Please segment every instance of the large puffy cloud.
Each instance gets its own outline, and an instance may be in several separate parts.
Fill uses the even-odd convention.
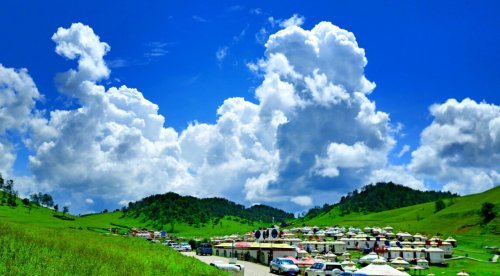
[[[12,68],[7,68],[0,64],[0,172],[7,174],[11,174],[12,167],[16,158],[15,147],[9,140],[7,136],[23,134],[28,130],[31,121],[38,117],[34,110],[36,102],[42,97],[32,79],[29,75],[26,69],[16,70]]]
[[[100,198],[110,203],[139,198],[150,194],[174,190],[184,193],[189,192],[189,176],[179,157],[178,134],[172,128],[164,128],[164,117],[158,114],[158,106],[145,99],[139,91],[125,86],[106,88],[96,82],[109,76],[109,71],[103,60],[104,54],[109,50],[109,46],[99,40],[90,27],[77,23],[66,29],[60,27],[52,39],[57,43],[56,52],[61,55],[70,59],[78,59],[78,69],[59,74],[56,81],[62,92],[78,100],[80,107],[72,110],[54,110],[47,121],[39,120],[32,123],[33,133],[30,143],[37,150],[29,159],[30,168],[37,180],[45,184],[61,198],[65,198],[76,205],[75,212],[80,210],[78,204],[84,205],[84,198]]]
[[[494,104],[478,103],[470,99],[465,99],[459,102],[454,99],[450,99],[444,103],[431,106],[430,111],[434,118],[433,122],[421,133],[421,146],[412,153],[412,160],[409,166],[413,173],[439,182],[444,185],[443,189],[462,194],[480,192],[500,184],[500,107]]]
[[[367,98],[376,86],[363,75],[367,60],[363,49],[359,47],[354,34],[324,21],[308,31],[294,24],[268,37],[264,58],[251,67],[264,79],[255,92],[256,104],[238,97],[226,99],[217,110],[217,121],[213,124],[194,122],[179,133],[165,126],[165,118],[158,113],[158,106],[147,100],[139,90],[124,86],[107,88],[99,83],[109,77],[110,72],[103,58],[110,49],[89,26],[77,23],[68,28],[59,28],[52,38],[56,45],[56,53],[68,59],[77,61],[78,67],[56,75],[57,88],[77,103],[77,109],[54,110],[46,117],[34,110],[36,100],[42,98],[26,70],[0,69],[0,170],[10,169],[15,159],[14,146],[8,142],[7,134],[13,130],[22,134],[26,145],[34,151],[28,162],[34,177],[19,178],[26,191],[51,191],[66,204],[72,203],[74,212],[86,212],[103,204],[124,204],[150,194],[172,191],[199,196],[224,196],[243,203],[268,203],[294,211],[313,205],[336,201],[343,194],[370,182],[391,180],[417,189],[427,189],[422,178],[444,183],[444,189],[462,193],[481,191],[499,184],[500,144],[500,124],[499,107],[466,99],[460,103],[454,100],[432,107],[431,112],[435,119],[422,133],[421,146],[413,152],[411,164],[395,166],[388,161],[388,155],[396,143],[388,114],[377,110],[375,103]]]
[[[106,88],[98,82],[108,77],[110,72],[102,58],[111,48],[99,39],[90,27],[77,23],[68,28],[59,28],[52,38],[56,44],[56,52],[65,58],[78,60],[78,68],[57,75],[56,82],[61,92],[77,100],[80,106],[74,110],[53,110],[47,120],[38,118],[31,123],[33,133],[29,142],[36,151],[30,158],[30,167],[37,179],[76,205],[85,206],[85,198],[116,202],[135,200],[149,194],[171,191],[201,196],[220,195],[242,202],[270,202],[290,210],[317,203],[330,202],[343,193],[367,183],[372,171],[384,168],[387,163],[387,154],[395,143],[391,133],[388,114],[376,110],[375,104],[366,97],[376,86],[364,77],[364,67],[367,63],[364,50],[359,47],[353,34],[327,22],[322,22],[310,30],[305,30],[293,24],[271,36],[266,44],[265,57],[257,65],[264,81],[256,90],[257,103],[252,103],[241,98],[228,98],[217,110],[218,119],[215,124],[193,123],[179,134],[173,129],[164,127],[165,120],[158,112],[158,106],[145,99],[140,91],[125,86]]]
[[[264,82],[256,91],[261,107],[261,119],[266,119],[271,113],[282,118],[275,134],[276,139],[274,149],[280,153],[274,173],[266,172],[264,177],[252,179],[251,185],[247,185],[247,196],[253,198],[275,196],[286,194],[291,195],[290,201],[298,204],[297,196],[312,196],[315,200],[314,204],[333,201],[341,194],[365,184],[372,170],[383,168],[387,161],[387,155],[395,143],[391,133],[388,114],[376,110],[375,104],[366,97],[376,86],[367,80],[363,73],[367,62],[363,49],[359,47],[353,34],[327,22],[322,22],[309,31],[296,26],[291,26],[271,36],[266,44],[266,59],[258,63],[264,73]]]

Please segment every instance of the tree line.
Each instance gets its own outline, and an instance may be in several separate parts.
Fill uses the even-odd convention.
[[[50,194],[38,192],[31,195],[27,198],[20,199],[24,206],[28,207],[30,212],[33,205],[37,206],[41,206],[53,209],[56,214],[59,210],[59,205],[54,203],[53,197]],[[15,185],[14,180],[10,179],[8,180],[4,179],[0,172],[0,190],[2,197],[1,204],[13,207],[17,207],[17,200],[19,197],[19,193],[14,189]],[[62,212],[65,216],[69,211],[69,206],[63,206]]]
[[[217,222],[221,218],[228,215],[238,217],[248,222],[256,221],[269,222],[281,222],[294,217],[293,214],[265,205],[256,205],[246,208],[242,205],[223,198],[204,198],[200,199],[192,196],[182,196],[172,192],[149,196],[139,201],[129,203],[128,207],[122,209],[126,216],[140,217],[141,215],[149,219],[157,222],[161,225],[170,224],[174,222],[183,222],[192,225],[197,225],[215,221]]]
[[[355,190],[342,197],[338,203],[332,204],[326,204],[321,207],[317,206],[311,209],[306,213],[305,217],[312,218],[327,212],[337,206],[340,211],[340,215],[346,215],[353,212],[358,213],[368,213],[377,212],[409,206],[428,202],[432,202],[444,199],[451,198],[458,196],[449,192],[429,191],[420,191],[398,184],[391,182],[380,182],[367,185],[358,190]]]

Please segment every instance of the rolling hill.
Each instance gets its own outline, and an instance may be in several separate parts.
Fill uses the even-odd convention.
[[[422,191],[413,189],[402,185],[389,182],[380,182],[375,184],[366,185],[359,190],[355,190],[342,197],[338,203],[330,205],[326,204],[322,207],[317,206],[309,210],[306,215],[307,218],[311,218],[327,212],[336,207],[343,216],[352,212],[359,213],[368,213],[379,212],[423,203],[436,201],[442,199],[457,197],[458,195],[449,192],[431,191]]]
[[[35,207],[30,210],[18,200],[18,206],[14,208],[6,205],[0,205],[0,275],[157,275],[161,274],[170,275],[182,275],[188,272],[191,275],[227,275],[219,271],[192,258],[184,256],[165,246],[147,242],[141,239],[131,237],[110,235],[106,228],[111,226],[108,216],[75,217],[70,215],[55,217],[52,210],[42,207]]]
[[[248,208],[242,205],[223,198],[198,198],[190,196],[182,196],[172,192],[164,194],[160,194],[149,196],[136,202],[129,203],[128,208],[121,209],[127,217],[138,217],[143,216],[150,220],[163,225],[173,222],[182,222],[191,225],[207,224],[211,219],[219,219],[225,216],[233,216],[241,218],[242,221],[247,222],[259,221],[262,222],[281,222],[294,217],[292,213],[287,213],[279,209],[264,205],[254,205]]]
[[[404,207],[385,211],[366,214],[357,212],[353,212],[344,216],[339,206],[335,206],[330,210],[315,217],[311,218],[304,217],[296,222],[311,225],[325,226],[336,224],[364,227],[368,225],[375,225],[384,226],[388,224],[396,228],[408,231],[430,234],[442,233],[443,234],[472,233],[476,234],[482,232],[486,229],[489,233],[498,235],[499,231],[498,226],[499,218],[494,219],[485,229],[480,226],[481,218],[479,214],[479,210],[484,202],[489,202],[493,203],[498,207],[500,203],[500,186],[479,194],[451,198],[444,200],[446,207],[439,212],[435,212],[435,203],[431,202]]]

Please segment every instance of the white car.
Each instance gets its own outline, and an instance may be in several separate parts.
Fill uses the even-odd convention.
[[[184,251],[188,252],[192,250],[192,248],[190,244],[188,243],[180,243],[180,249],[181,247],[182,251]]]
[[[305,276],[328,276],[339,275],[344,271],[341,264],[336,262],[318,262],[316,263],[315,263],[305,270]]]
[[[285,258],[278,258],[273,260],[272,260],[270,264],[270,271],[271,273],[275,271],[279,274],[285,273],[289,275],[297,275],[299,274],[299,270],[298,266],[294,264],[294,263],[291,259]]]
[[[210,265],[218,268],[219,269],[225,271],[227,271],[231,274],[229,275],[238,276],[244,276],[244,266],[239,264],[229,264],[218,261],[214,261],[216,262],[210,263]]]

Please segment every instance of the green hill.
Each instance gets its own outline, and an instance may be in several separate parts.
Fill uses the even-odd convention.
[[[241,223],[253,225],[253,222],[281,222],[294,217],[293,214],[287,213],[279,209],[264,205],[257,205],[247,208],[241,204],[237,204],[224,198],[198,198],[190,196],[182,196],[172,192],[164,194],[153,195],[136,202],[130,203],[127,208],[122,209],[126,217],[138,218],[142,217],[154,223],[160,227],[168,224],[183,223],[192,226],[199,227],[203,225],[215,225],[219,224],[220,220],[226,216],[231,216],[238,217]]]
[[[344,215],[351,213],[368,213],[379,212],[428,202],[432,202],[441,199],[456,197],[457,195],[449,192],[427,191],[421,191],[412,189],[408,187],[390,182],[382,182],[374,184],[366,185],[359,190],[355,190],[340,198],[340,202],[332,205],[326,204],[322,207],[315,207],[309,210],[305,217],[312,218],[321,214],[329,211],[336,207]]]
[[[0,275],[157,275],[161,274],[170,275],[184,275],[187,271],[191,275],[225,275],[225,274],[192,258],[184,256],[163,245],[150,243],[138,238],[110,235],[106,228],[111,226],[111,219],[119,213],[85,217],[63,216],[55,217],[52,210],[42,207],[30,207],[24,206],[19,199],[16,208],[0,204]],[[130,223],[135,221],[126,221]]]
[[[390,225],[398,229],[402,229],[406,231],[419,232],[429,234],[434,234],[438,233],[447,234],[467,233],[472,234],[476,234],[486,232],[497,235],[499,234],[498,225],[499,219],[497,218],[492,221],[485,227],[480,227],[481,219],[479,212],[483,203],[488,202],[494,203],[498,207],[500,204],[500,187],[496,187],[488,191],[478,194],[452,198],[444,200],[446,207],[439,212],[435,212],[435,203],[431,202],[385,211],[366,214],[354,212],[343,216],[339,206],[335,206],[329,211],[312,218],[302,218],[296,222],[312,225],[324,226],[336,224],[363,227],[370,225],[376,225],[381,226]]]

